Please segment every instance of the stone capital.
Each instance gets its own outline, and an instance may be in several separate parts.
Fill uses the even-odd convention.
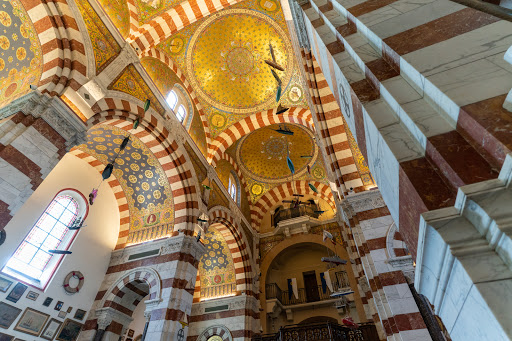
[[[99,329],[105,330],[113,321],[115,321],[126,327],[133,321],[133,318],[126,315],[110,307],[98,309],[95,312]]]

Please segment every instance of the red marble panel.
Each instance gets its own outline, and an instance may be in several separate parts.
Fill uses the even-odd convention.
[[[4,159],[8,163],[31,179],[32,189],[35,190],[39,186],[42,181],[42,176],[40,172],[41,168],[26,156],[15,148],[9,145],[8,146],[4,146],[0,144],[0,158]]]
[[[407,283],[406,279],[402,271],[400,269],[399,271],[395,271],[384,273],[380,273],[379,276],[382,286],[387,286],[401,284]]]
[[[414,259],[416,258],[420,214],[426,211],[451,206],[455,203],[455,197],[456,193],[451,191],[434,169],[424,157],[416,160],[407,161],[400,164],[399,175],[399,210],[400,232]]]
[[[427,139],[426,157],[438,168],[438,172],[444,178],[446,183],[451,186],[453,191],[457,191],[459,187],[464,185],[497,178],[499,173],[498,170],[492,168],[480,154],[462,137],[460,133],[455,130],[446,133],[430,137]]]
[[[354,92],[357,96],[361,102],[369,102],[378,99],[380,96],[379,90],[375,89],[375,85],[370,80],[364,79],[350,84]]]
[[[366,63],[366,66],[377,79],[380,82],[398,76],[399,74],[389,62],[383,58],[379,58],[379,59]]]
[[[350,13],[356,17],[369,13],[397,1],[398,0],[381,0],[377,1],[373,0],[369,0],[347,9]]]
[[[326,45],[326,47],[331,55],[335,55],[336,54],[344,51],[345,50],[344,45],[342,42],[337,39],[337,40],[331,43]]]
[[[12,216],[10,211],[8,208],[9,205],[6,203],[0,200],[0,230],[2,230],[8,223],[12,218]]]
[[[420,313],[416,311],[415,313],[403,314],[395,315],[394,318],[396,322],[398,329],[401,331],[420,329],[426,329],[426,326]]]
[[[507,94],[505,94],[461,107],[456,129],[473,144],[481,153],[495,167],[501,167],[507,154],[512,152],[512,114],[503,108],[503,104]]]
[[[397,53],[402,56],[406,54],[435,44],[463,34],[495,22],[500,20],[500,19],[486,13],[470,8],[466,8],[459,11],[452,13],[440,18],[418,26],[384,39],[384,43],[386,44]]]
[[[348,23],[340,26],[336,28],[336,29],[342,37],[346,37],[350,35],[354,34],[357,32],[357,28],[356,24],[351,21],[348,21]]]

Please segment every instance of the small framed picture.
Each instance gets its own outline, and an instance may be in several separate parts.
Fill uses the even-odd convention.
[[[62,301],[58,301],[54,308],[55,310],[60,311],[62,307],[64,302]]]
[[[77,309],[74,316],[74,319],[81,320],[83,320],[85,316],[86,312],[86,311],[79,309]]]
[[[72,307],[68,307],[67,312],[67,313],[71,313],[71,312],[73,308]]]
[[[33,291],[29,291],[27,295],[26,294],[26,298],[34,301],[38,298],[39,295],[40,294]]]
[[[6,298],[6,300],[16,303],[22,296],[28,287],[25,285],[21,283],[17,283]]]
[[[49,297],[48,297],[44,300],[43,305],[44,306],[49,307],[51,303],[53,300],[53,298]]]
[[[48,319],[49,315],[38,311],[31,308],[26,308],[26,309],[22,316],[15,326],[14,330],[18,331],[32,335],[37,336],[40,334]]]
[[[42,338],[48,340],[53,340],[60,328],[62,324],[62,322],[52,318],[48,323],[40,336]]]
[[[60,311],[58,315],[58,317],[64,319],[68,313],[65,311]]]
[[[22,310],[3,302],[0,302],[0,327],[6,329],[8,329],[11,325],[16,319],[18,317]]]
[[[11,336],[0,332],[0,341],[12,341],[14,338],[14,336]]]
[[[127,336],[129,337],[133,337],[134,335],[134,330],[130,329],[129,328]]]
[[[0,291],[3,292],[7,292],[7,291],[11,285],[12,285],[13,281],[11,281],[2,277],[0,277]]]
[[[83,325],[82,324],[70,319],[66,319],[62,327],[59,332],[57,337],[56,340],[63,341],[76,341],[77,338],[81,330]]]

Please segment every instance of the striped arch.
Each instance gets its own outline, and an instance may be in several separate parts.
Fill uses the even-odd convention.
[[[127,0],[128,9],[130,17],[130,34],[134,33],[138,30],[139,26],[138,19],[137,8],[135,2],[135,0]]]
[[[273,188],[262,196],[251,208],[251,220],[254,229],[259,230],[259,225],[264,216],[271,208],[282,200],[291,196],[294,194],[311,195],[317,196],[325,200],[331,207],[336,212],[336,206],[333,195],[329,186],[323,183],[312,181],[297,180],[293,182],[295,187],[294,189],[291,181]],[[317,189],[319,193],[315,193],[309,186],[309,183],[313,184]]]
[[[169,57],[159,50],[152,47],[151,49],[143,53],[140,57],[151,57],[155,58],[159,60],[168,66],[178,77],[184,84],[186,89],[198,111],[205,132],[206,138],[207,146],[209,146],[211,142],[211,137],[207,117],[199,100],[194,90],[177,64],[172,61]]]
[[[35,27],[42,48],[43,66],[43,72],[38,85],[42,92],[54,96],[63,94],[67,87],[69,86],[76,91],[87,81],[87,61],[84,42],[81,34],[74,14],[66,0],[58,1],[39,1],[21,0],[22,3]]]
[[[111,188],[114,194],[119,208],[120,220],[120,227],[118,239],[115,249],[123,248],[125,246],[121,242],[123,238],[128,236],[130,221],[130,215],[128,203],[124,192],[118,180],[113,175],[114,179],[107,182]],[[86,162],[98,171],[100,175],[104,171],[105,165],[95,158],[87,153],[82,151],[76,147],[73,147],[69,153]]]
[[[134,49],[138,50],[142,53],[157,45],[175,33],[187,26],[218,11],[242,1],[240,0],[186,0],[153,19],[139,28],[135,33],[131,34],[127,40]]]
[[[120,278],[108,289],[100,304],[101,309],[109,307],[119,311],[129,316],[131,316],[135,308],[142,300],[147,295],[149,295],[148,300],[161,299],[161,281],[160,277],[156,271],[150,268],[138,268],[131,271]],[[148,292],[141,290],[134,285],[145,283],[149,288]]]
[[[215,227],[223,236],[229,247],[233,260],[235,272],[237,288],[237,292],[241,292],[243,291],[248,295],[257,295],[252,286],[253,267],[251,263],[251,254],[246,237],[243,233],[241,228],[232,216],[229,210],[222,206],[215,206],[209,210],[209,226]]]
[[[262,127],[278,123],[294,123],[308,127],[311,131],[315,131],[311,113],[308,109],[293,107],[285,113],[280,115],[275,115],[276,109],[273,109],[264,111],[250,115],[232,125],[225,130],[211,143],[207,159],[207,161],[213,165],[215,165],[217,161],[221,159],[221,156],[231,145],[242,137]]]
[[[171,134],[164,125],[163,118],[150,109],[145,114],[141,104],[135,104],[137,100],[129,101],[111,98],[106,98],[98,102],[94,107],[101,111],[88,120],[88,128],[98,124],[108,124],[128,131],[132,129],[133,122],[139,115],[142,119],[139,126],[133,134],[142,140],[158,160],[168,178],[172,190],[175,213],[175,223],[173,235],[177,235],[179,229],[185,230],[185,234],[193,235],[194,226],[191,224],[197,222],[198,210],[198,186],[197,179],[193,176],[194,172],[189,158],[183,146],[170,138]],[[128,236],[121,238],[125,244]]]
[[[344,195],[348,194],[347,189],[352,187],[356,193],[365,190],[356,165],[350,146],[342,117],[341,110],[317,62],[311,52],[302,51],[304,71],[312,99],[315,104],[315,109],[318,121],[318,125],[317,129],[324,143],[327,157],[325,161],[330,164],[329,167],[334,172],[337,187],[341,189]]]
[[[247,197],[249,197],[249,190],[244,176],[235,160],[229,155],[225,153],[223,153],[220,160],[224,160],[230,163],[241,182],[242,187]]]
[[[231,334],[228,328],[224,327],[226,326],[216,325],[218,326],[212,326],[207,329],[198,337],[196,341],[208,341],[210,337],[215,336],[219,336],[222,340],[223,341],[232,341],[233,339]]]

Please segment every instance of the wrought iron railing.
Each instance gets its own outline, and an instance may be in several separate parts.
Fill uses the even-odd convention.
[[[252,336],[252,341],[378,341],[379,339],[375,325],[371,323],[360,324],[357,328],[350,328],[334,323],[327,323],[304,324],[284,326],[277,333]]]
[[[298,288],[298,297],[294,297],[296,296],[288,290],[282,291],[276,283],[271,283],[265,285],[265,291],[266,299],[278,299],[282,304],[286,306],[326,300],[332,299],[330,290],[328,288],[324,293],[323,288],[320,284],[317,289],[318,293],[318,296],[314,293],[308,296],[306,292],[305,288]],[[350,286],[349,280],[346,271],[337,271],[332,281],[334,293],[344,288],[349,288]]]

